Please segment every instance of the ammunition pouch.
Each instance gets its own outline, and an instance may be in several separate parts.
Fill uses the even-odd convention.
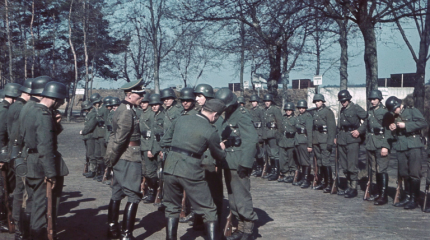
[[[298,134],[307,134],[306,128],[304,127],[297,127],[296,129]]]
[[[262,127],[262,122],[254,122],[254,127],[258,129]]]
[[[375,135],[383,135],[385,131],[386,130],[382,127],[375,127],[373,128],[368,128],[369,133],[373,133]]]
[[[314,130],[317,131],[321,132],[321,133],[325,132],[329,132],[328,131],[327,125],[322,125],[318,126],[314,125]]]
[[[105,121],[104,120],[101,120],[97,121],[98,128],[99,127],[104,127]]]
[[[164,135],[165,134],[155,134],[156,141],[159,142]]]
[[[237,137],[232,136],[230,137],[228,137],[224,143],[226,147],[226,148],[233,147],[239,147],[241,144],[241,138],[236,136]]]
[[[112,131],[113,129],[112,125],[106,125],[108,131]]]
[[[405,136],[407,137],[417,135],[421,136],[421,131],[417,131],[409,133],[406,133],[405,129],[399,129],[398,127],[397,131],[397,135],[400,136]]]
[[[14,165],[15,174],[16,176],[21,177],[25,177],[27,174],[27,163],[25,159],[26,158],[18,157],[13,160],[14,162],[13,167]]]
[[[294,138],[295,134],[295,132],[290,132],[284,131],[284,134],[286,138]]]
[[[267,122],[266,125],[267,128],[272,129],[276,129],[277,127],[277,126],[276,122]]]
[[[353,131],[357,129],[359,127],[355,126],[341,126],[340,130],[347,132]]]
[[[4,147],[0,150],[0,162],[7,162],[8,158],[8,150],[6,146]]]
[[[144,138],[150,138],[151,136],[151,131],[149,130],[142,130],[141,132],[141,136]]]
[[[15,144],[12,147],[10,157],[10,159],[14,159],[18,157],[19,156],[21,151],[21,147]]]

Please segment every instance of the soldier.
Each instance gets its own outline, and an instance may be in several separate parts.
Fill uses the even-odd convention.
[[[13,146],[17,145],[19,136],[19,116],[22,109],[25,104],[30,100],[31,86],[33,79],[29,78],[24,81],[23,86],[20,86],[21,96],[17,98],[15,102],[9,107],[7,114],[7,125],[9,140],[8,146],[8,150],[9,154],[11,154]],[[15,178],[15,188],[13,194],[13,199],[12,216],[15,222],[18,223],[18,228],[15,229],[15,234],[16,238],[21,239],[21,234],[20,217],[22,208],[23,196],[25,188],[25,184],[21,176],[16,175],[12,172]],[[15,166],[9,166],[12,168]]]
[[[311,114],[307,110],[307,102],[304,100],[299,100],[297,104],[297,109],[299,110],[299,114],[297,117],[296,129],[297,131],[295,137],[296,152],[301,168],[301,173],[299,176],[300,180],[292,185],[299,186],[304,189],[310,186],[309,176],[311,168],[310,155],[312,151],[313,129],[313,118]]]
[[[109,100],[109,103],[108,101],[107,106],[111,107],[111,109],[106,120],[105,126],[106,124],[106,130],[105,141],[106,145],[107,145],[109,141],[109,137],[112,131],[112,120],[113,114],[121,103],[121,101],[119,98],[115,97],[111,97]],[[112,169],[111,167],[107,167],[106,172],[106,181],[103,182],[104,184],[111,185]],[[108,166],[110,165],[105,161],[105,165]]]
[[[205,179],[209,187],[211,195],[216,206],[218,218],[220,221],[221,217],[223,208],[223,193],[222,172],[221,167],[216,165],[217,161],[215,160],[208,149],[204,154],[204,157],[202,162],[202,166],[205,171]],[[206,103],[207,101],[215,97],[212,86],[208,84],[200,84],[195,87],[194,92],[196,97],[196,101],[202,108]],[[200,215],[195,215],[193,225],[193,230],[200,230],[204,228],[203,221]],[[220,115],[213,124],[220,135],[222,128],[222,123],[225,119]]]
[[[276,132],[279,131],[279,128],[282,124],[282,117],[280,108],[274,105],[275,104],[273,95],[269,94],[265,94],[263,100],[265,105],[265,109],[263,111],[263,117],[262,121],[263,127],[262,133],[264,141],[265,147],[265,151],[267,151],[270,159],[270,169],[266,165],[266,171],[271,173],[263,177],[272,180],[277,180],[279,176],[277,174],[279,167],[279,148],[276,142]]]
[[[242,97],[238,97],[237,100],[237,101],[241,107],[245,107],[245,98],[241,96]]]
[[[294,103],[290,102],[287,102],[284,107],[285,114],[283,115],[283,119],[282,124],[280,127],[281,133],[278,132],[278,145],[280,150],[279,154],[279,158],[280,166],[277,175],[281,174],[281,176],[278,180],[278,182],[292,183],[294,179],[294,175],[297,168],[296,158],[294,149],[295,141],[297,119],[294,115]],[[290,176],[286,176],[289,172]]]
[[[6,165],[9,161],[8,156],[7,158],[8,152],[9,131],[7,125],[9,107],[14,103],[17,98],[21,96],[21,85],[14,83],[7,83],[4,88],[4,100],[0,104],[0,151],[1,149],[0,158],[0,170],[5,171],[8,179],[3,179],[2,175],[0,175],[1,185],[3,188],[3,181],[7,181],[9,193],[12,191],[15,184],[15,178],[13,175],[13,171]],[[1,187],[0,194],[0,216],[3,217],[3,216],[7,219],[6,206],[4,202],[4,191]],[[7,221],[0,220],[0,231],[8,231],[8,226]]]
[[[331,192],[331,187],[330,187],[333,183],[331,166],[330,165],[330,156],[333,148],[334,140],[336,132],[336,124],[334,115],[333,111],[324,104],[325,102],[324,96],[321,94],[315,94],[313,98],[313,103],[315,104],[316,108],[313,115],[313,134],[312,132],[313,140],[313,148],[317,163],[316,167],[325,175],[327,186],[324,190],[324,192]],[[317,186],[313,188],[316,190],[321,190],[325,187],[321,182],[321,176],[319,176]]]
[[[141,133],[141,144],[142,164],[142,178],[146,177],[146,165],[149,161],[148,157],[148,153],[152,148],[152,136],[151,132],[153,115],[154,113],[149,106],[150,94],[146,93],[143,98],[140,105],[141,109],[141,113],[139,119],[139,125]],[[146,192],[142,199],[145,200],[148,196],[149,191]],[[147,177],[145,182],[150,183],[151,179]]]
[[[145,92],[141,85],[143,80],[139,80],[125,84],[121,88],[125,94],[125,98],[113,114],[112,123],[113,128],[111,133],[106,155],[106,161],[113,170],[112,196],[108,208],[108,238],[120,238],[120,233],[118,224],[120,201],[127,196],[128,200],[124,210],[121,235],[121,239],[125,240],[134,239],[133,233],[137,209],[142,197],[140,190],[142,171],[142,162],[140,146],[140,138],[139,121],[134,108],[139,105],[143,95]]]
[[[252,169],[253,161],[256,151],[255,147],[258,141],[258,135],[252,123],[251,119],[244,109],[238,105],[236,95],[227,88],[222,88],[216,92],[215,98],[223,101],[226,105],[225,116],[225,120],[223,121],[221,134],[224,147],[226,152],[226,160],[224,164],[224,169],[225,181],[227,189],[230,209],[233,215],[238,221],[238,226],[235,232],[227,239],[254,239],[253,234],[254,223],[258,218],[253,209],[252,198],[250,191],[250,176]]]
[[[421,167],[422,153],[421,130],[427,127],[427,122],[420,111],[409,104],[402,104],[401,100],[394,96],[390,96],[386,101],[386,106],[389,111],[394,114],[394,123],[389,124],[389,128],[393,133],[395,140],[392,148],[396,150],[397,154],[399,177],[403,178],[404,186],[404,196],[403,200],[393,206],[400,207],[404,207],[404,209],[415,209],[418,205],[420,190]]]
[[[93,138],[94,132],[96,128],[97,122],[97,115],[96,111],[93,107],[93,104],[89,101],[84,101],[81,105],[81,109],[85,112],[87,113],[85,117],[84,124],[84,129],[80,131],[80,135],[82,135],[82,138],[84,142],[86,149],[86,165],[90,164],[89,170],[88,173],[84,173],[83,175],[88,178],[94,177],[94,175],[93,171],[94,167],[91,167],[91,164],[94,164],[95,160],[94,152],[95,148],[95,139]]]
[[[370,200],[374,199],[374,205],[385,205],[388,201],[387,197],[388,185],[388,175],[387,171],[390,157],[389,154],[390,145],[392,142],[392,135],[389,126],[393,121],[392,116],[381,102],[383,98],[380,90],[372,90],[369,94],[368,99],[370,100],[371,106],[368,112],[368,116],[366,124],[367,126],[367,132],[365,146],[372,171],[372,175],[376,173],[376,182],[379,193],[377,199],[372,195]],[[372,188],[368,192],[373,193]]]
[[[366,132],[366,124],[361,124],[361,121],[367,120],[367,112],[360,106],[351,102],[352,95],[346,90],[341,90],[338,94],[338,99],[342,106],[338,123],[338,133],[337,137],[334,141],[338,146],[338,150],[339,162],[349,183],[349,186],[344,194],[344,198],[352,198],[357,196],[358,166],[359,149],[361,140],[360,136]],[[325,171],[325,179],[328,180],[327,188],[326,192],[330,192],[333,183],[332,176],[332,171],[330,166],[322,167]]]
[[[95,93],[90,96],[90,100],[92,103],[96,112],[96,116],[97,122],[96,127],[93,133],[94,143],[95,144],[94,155],[95,161],[93,170],[89,176],[86,177],[94,179],[92,180],[97,180],[103,176],[104,170],[104,162],[103,157],[105,156],[106,150],[104,139],[105,133],[105,129],[104,125],[105,121],[104,119],[107,112],[105,107],[101,105],[102,103],[102,98],[99,93]]]
[[[187,114],[196,114],[197,112],[196,108],[195,107],[195,100],[194,89],[192,88],[183,88],[180,93],[180,99],[182,104],[183,110],[181,113],[182,115]]]
[[[57,149],[58,145],[57,136],[62,130],[61,123],[61,115],[55,110],[63,104],[67,94],[67,87],[61,83],[53,81],[47,83],[41,95],[43,98],[32,109],[28,110],[23,123],[24,129],[24,142],[28,152],[27,163],[26,188],[28,195],[32,197],[31,216],[31,235],[32,239],[45,239],[47,235],[47,220],[46,215],[47,211],[46,198],[46,182],[52,182],[52,211],[53,231],[54,239],[56,236],[56,222],[57,218],[59,201],[61,196],[64,180],[64,176],[68,175],[69,171],[65,163]]]
[[[32,79],[31,90],[30,95],[31,95],[30,99],[22,108],[19,115],[19,135],[24,137],[24,122],[26,119],[27,114],[30,110],[34,108],[36,104],[40,102],[43,97],[41,95],[47,83],[48,83],[54,80],[48,76],[40,76]],[[27,195],[27,199],[24,198],[23,202],[23,206],[26,206],[24,213],[20,217],[20,231],[22,235],[22,239],[27,239],[30,235],[30,223],[31,215],[32,207],[31,209],[32,203],[32,197],[26,189]],[[27,152],[28,148],[24,144],[21,155],[25,160],[27,162],[28,153]]]
[[[195,213],[204,215],[205,221],[207,239],[219,239],[219,226],[216,211],[207,183],[204,179],[205,172],[201,165],[204,152],[207,148],[218,162],[225,158],[225,152],[221,149],[219,135],[214,126],[211,125],[223,111],[225,106],[223,102],[218,100],[209,100],[203,107],[199,114],[191,115],[184,115],[175,122],[165,135],[161,143],[162,147],[170,147],[171,151],[166,160],[165,169],[165,197],[164,202],[166,205],[165,215],[167,219],[166,235],[166,239],[177,239],[177,232],[181,207],[182,194],[184,189]],[[194,136],[187,141],[183,141],[184,137],[188,137],[191,130]]]
[[[247,111],[249,112],[254,125],[254,127],[258,134],[258,142],[256,145],[257,152],[255,156],[256,161],[255,162],[255,171],[251,172],[251,176],[260,177],[261,177],[262,171],[265,163],[264,162],[264,150],[262,147],[263,140],[262,135],[262,125],[263,111],[259,106],[259,97],[256,95],[252,95],[250,98],[251,107],[252,108]]]
[[[145,164],[146,170],[145,177],[150,181],[147,181],[148,187],[148,196],[143,201],[145,204],[154,203],[156,196],[157,190],[160,185],[160,177],[157,172],[160,166],[161,168],[163,163],[158,161],[159,158],[163,158],[163,152],[159,142],[164,135],[164,124],[165,114],[161,105],[162,105],[159,94],[151,94],[149,100],[149,104],[151,107],[152,113],[150,116],[149,122],[151,123],[150,138],[149,138],[151,149],[147,151],[147,158]]]
[[[164,133],[168,129],[175,120],[180,116],[183,109],[181,104],[177,104],[175,92],[170,88],[165,88],[167,89],[163,89],[160,93],[160,98],[162,102],[163,100],[164,106],[164,111],[165,115],[164,124]]]

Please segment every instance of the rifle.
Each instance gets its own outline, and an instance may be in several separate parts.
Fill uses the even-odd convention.
[[[330,193],[333,194],[337,194],[340,183],[339,178],[338,171],[339,173],[338,156],[338,150],[336,146],[335,159],[335,178],[333,183],[332,188]]]
[[[224,236],[227,237],[228,237],[232,235],[232,214],[231,210],[228,216],[227,215],[227,220],[224,230]]]
[[[266,176],[267,172],[266,173],[267,169],[268,159],[267,157],[266,144],[264,141],[263,146],[263,150],[264,148],[263,152],[264,150],[263,156],[265,163],[263,168],[261,177],[262,177]]]
[[[146,179],[144,176],[143,179],[140,187],[142,187],[140,189],[143,195],[145,195],[145,187]]]
[[[14,233],[15,231],[15,224],[12,217],[12,211],[9,200],[8,184],[7,171],[5,165],[3,165],[3,166],[0,171],[1,171],[2,176],[3,180],[4,192],[4,199],[5,205],[7,212],[7,217],[9,233]]]
[[[154,204],[156,206],[161,204],[162,197],[163,183],[163,168],[165,156],[165,151],[163,154],[163,158],[161,160],[161,168],[160,166],[158,174],[159,178],[159,185],[157,190],[156,197]]]
[[[369,158],[367,158],[368,166],[368,181],[366,189],[364,195],[363,200],[370,200],[370,195],[372,180],[372,170],[371,161],[370,163]]]
[[[83,173],[88,173],[88,163],[87,161],[84,165],[84,168]]]
[[[47,208],[47,231],[48,239],[50,240],[54,240],[53,226],[52,211],[53,206],[52,199],[52,182],[49,180],[47,180],[46,183],[46,190]]]
[[[426,184],[425,191],[425,195],[424,200],[423,207],[422,211],[424,212],[426,211],[427,203],[427,198],[429,190],[429,184]]]
[[[317,185],[318,181],[318,170],[317,161],[315,153],[314,154],[314,177],[312,187],[315,188],[318,184]]]
[[[108,168],[106,168],[104,172],[103,179],[102,178],[102,183],[107,180],[107,178]]]
[[[184,189],[183,194],[183,196],[182,200],[181,209],[180,218],[185,218],[186,216],[186,193]]]
[[[402,178],[399,176],[398,178],[396,192],[394,199],[394,203],[392,204],[396,204],[400,202],[400,196],[402,188]]]
[[[295,170],[295,175],[294,176],[293,183],[296,183],[298,179],[299,170]]]

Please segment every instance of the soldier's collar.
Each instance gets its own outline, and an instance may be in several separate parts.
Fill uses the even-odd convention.
[[[200,112],[199,111],[196,115],[200,117],[206,119],[210,124],[210,120]]]
[[[18,97],[15,102],[17,102],[18,101],[23,103],[24,105],[27,101],[20,97]]]
[[[31,95],[30,100],[38,103],[39,102],[41,101],[37,98],[33,96],[32,97]]]

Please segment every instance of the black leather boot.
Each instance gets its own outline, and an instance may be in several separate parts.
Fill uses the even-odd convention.
[[[303,189],[309,188],[311,184],[309,180],[310,171],[310,167],[308,166],[304,167],[303,166],[303,171],[304,175],[303,178],[303,182],[301,186],[299,186]]]
[[[0,232],[7,232],[9,231],[7,219],[6,209],[5,204],[3,199],[1,199],[0,202]]]
[[[404,184],[404,188],[403,193],[404,191],[404,196],[403,200],[399,201],[399,202],[393,205],[396,207],[403,207],[410,201],[411,195],[411,191],[409,178],[404,178],[403,180]]]
[[[318,179],[317,186],[313,187],[314,190],[322,190],[324,189],[323,178],[325,179],[325,182],[327,182],[325,174],[326,171],[325,170],[326,167],[325,166],[321,166],[320,169],[320,174],[318,174]]]
[[[259,165],[257,165],[254,177],[261,177],[262,173],[263,166]]]
[[[120,237],[120,231],[118,223],[119,215],[120,201],[112,200],[111,198],[108,208],[108,231],[107,235],[108,239],[116,239]]]
[[[30,231],[31,233],[30,225],[31,213],[27,213],[23,208],[20,213],[19,226],[20,224],[21,239],[24,240],[29,240],[30,238]]]
[[[270,159],[270,166],[268,163],[266,166],[266,174],[263,178],[262,176],[263,179],[267,179],[273,174],[273,170],[271,169],[275,168],[275,165],[274,160]]]
[[[196,214],[194,215],[193,230],[199,231],[203,231],[205,228],[204,222],[203,220],[203,216],[199,214]]]
[[[351,191],[350,186],[349,188],[349,183],[347,187],[345,190],[344,190],[339,187],[338,190],[337,195],[343,196]],[[348,182],[350,182],[349,179],[349,174],[347,173],[345,173],[346,178]]]
[[[274,163],[275,161],[275,168],[272,168],[272,174],[269,176],[268,181],[275,181],[279,178],[280,172],[280,165],[279,160],[275,160]]]
[[[100,173],[98,177],[97,178],[97,182],[102,182],[106,168],[106,164],[105,166],[104,161],[101,165],[100,169]]]
[[[122,236],[121,240],[134,240],[133,233],[135,223],[135,219],[138,207],[138,203],[134,203],[128,202],[124,210],[123,220],[122,225],[122,230],[121,234]]]
[[[177,234],[179,219],[177,218],[166,218],[167,222],[166,229],[166,240],[177,240]]]
[[[244,224],[244,232],[240,240],[254,240],[253,227],[254,229],[254,222],[252,221],[245,221]]]
[[[101,167],[102,169],[102,164],[97,164],[96,173],[94,177],[93,176],[93,180],[97,180],[100,175],[102,174],[101,171],[102,173]]]
[[[211,240],[219,240],[220,238],[219,226],[218,221],[212,221],[214,222],[209,221],[205,223],[206,239]]]
[[[92,171],[88,171],[88,173],[84,176],[87,178],[94,178],[96,174],[96,173]]]
[[[331,193],[331,191],[333,184],[332,170],[331,166],[327,166],[326,168],[325,166],[325,180],[327,181],[327,185],[323,192],[326,193]]]
[[[291,184],[294,186],[301,186],[303,184],[304,178],[303,180],[304,173],[299,170],[301,169],[303,172],[304,167],[302,166],[301,168],[300,167],[298,171],[297,182],[294,182]],[[294,179],[292,180],[294,181]]]
[[[32,229],[31,230],[31,240],[43,240],[47,239],[47,229],[45,228],[41,228],[43,229],[36,229],[38,230]]]
[[[344,197],[347,198],[353,198],[357,196],[358,195],[357,186],[357,181],[351,181],[351,187],[349,192],[345,192],[345,193]]]
[[[143,202],[144,204],[148,204],[153,203],[155,202],[158,186],[158,179],[156,178],[151,178],[150,180],[151,184],[151,188],[148,189],[148,196]]]
[[[410,200],[406,205],[405,203],[404,209],[410,210],[414,209],[418,207],[418,205],[417,201],[419,200],[420,190],[420,179],[412,178],[410,178],[410,184],[411,196]]]
[[[244,230],[244,223],[245,225],[244,221],[239,220],[238,223],[237,229],[232,233],[233,234],[225,239],[229,240],[240,240],[242,237]]]
[[[186,223],[192,221],[193,221],[194,217],[194,213],[193,211],[191,212],[186,216],[184,218],[180,218],[179,221],[181,223]]]
[[[388,201],[387,193],[388,185],[388,174],[386,173],[378,173],[376,177],[377,179],[377,184],[380,191],[379,192],[379,197],[375,199],[374,205],[383,205],[387,203]]]

